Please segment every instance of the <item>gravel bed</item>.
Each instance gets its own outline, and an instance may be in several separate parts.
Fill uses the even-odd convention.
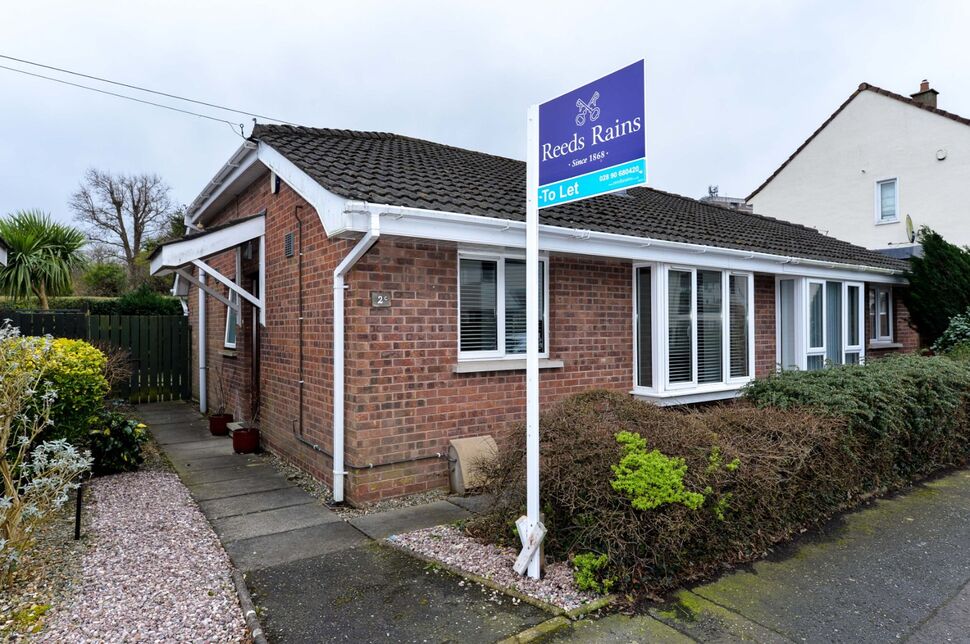
[[[24,641],[30,633],[43,629],[51,609],[71,593],[72,586],[81,578],[81,559],[89,544],[85,536],[90,514],[83,514],[82,539],[74,542],[74,500],[69,501],[51,519],[38,528],[35,545],[24,558],[20,568],[14,573],[10,584],[0,591],[0,640],[7,642]]]
[[[260,455],[271,462],[273,466],[291,482],[303,489],[316,498],[322,501],[341,518],[347,521],[368,514],[427,504],[443,499],[448,496],[448,492],[442,489],[429,491],[408,496],[384,500],[357,507],[353,507],[349,505],[334,505],[332,492],[327,485],[269,452],[264,452]]]
[[[90,524],[92,546],[83,558],[80,584],[76,592],[51,610],[47,625],[37,637],[40,642],[149,641],[246,642],[249,638],[231,579],[231,565],[215,534],[175,474],[154,471],[130,473],[95,479],[89,489],[97,505]]]
[[[466,535],[454,526],[437,526],[389,537],[388,541],[461,570],[484,578],[503,586],[566,610],[572,610],[598,598],[596,595],[576,589],[570,567],[563,563],[548,563],[543,578],[537,581],[519,575],[511,569],[519,553],[512,549],[485,543]]]

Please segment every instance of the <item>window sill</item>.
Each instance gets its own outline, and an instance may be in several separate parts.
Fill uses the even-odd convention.
[[[898,218],[893,219],[880,220],[876,221],[876,226],[883,225],[898,224],[901,220]]]
[[[660,393],[636,388],[630,392],[634,397],[651,402],[659,406],[669,406],[730,399],[738,397],[743,387],[750,381],[740,383],[714,386],[713,387],[670,390]]]
[[[226,348],[219,351],[220,355],[227,358],[237,358],[237,351],[234,349]]]
[[[873,350],[896,349],[902,349],[903,345],[902,343],[887,341],[870,341],[867,348]]]
[[[526,366],[526,358],[519,359],[494,359],[461,361],[454,365],[452,369],[453,373],[476,373],[500,371],[508,371],[525,370]],[[539,369],[553,369],[562,368],[564,364],[563,360],[539,359]]]

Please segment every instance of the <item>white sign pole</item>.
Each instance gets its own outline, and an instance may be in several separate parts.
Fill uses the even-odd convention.
[[[539,480],[539,267],[538,218],[539,150],[539,105],[532,105],[528,112],[527,145],[526,275],[527,324],[526,341],[526,406],[527,476],[527,534],[520,532],[523,548],[519,566],[528,560],[528,577],[535,579],[540,579],[541,568],[540,545],[545,532],[540,520]]]

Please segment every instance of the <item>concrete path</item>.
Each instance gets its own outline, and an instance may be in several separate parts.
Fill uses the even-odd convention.
[[[447,501],[363,516],[347,522],[302,489],[290,482],[262,457],[233,454],[230,438],[210,436],[206,420],[189,404],[176,402],[139,405],[137,415],[146,423],[215,530],[236,567],[245,573],[247,584],[260,611],[263,628],[270,641],[289,642],[370,641],[433,641],[492,642],[515,634],[551,617],[546,612],[525,603],[514,604],[507,598],[492,600],[478,587],[374,541],[396,533],[448,523],[470,516],[469,510]]]

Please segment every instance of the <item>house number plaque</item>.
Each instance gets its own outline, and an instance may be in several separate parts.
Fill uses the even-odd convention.
[[[390,293],[371,291],[371,299],[372,307],[381,308],[387,308],[391,307],[391,298]]]

